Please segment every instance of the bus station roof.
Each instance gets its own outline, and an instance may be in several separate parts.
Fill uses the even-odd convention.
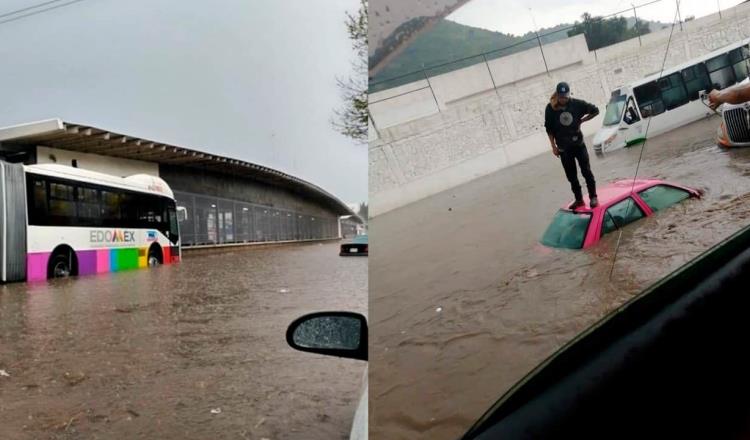
[[[244,161],[174,145],[167,144],[81,124],[67,122],[60,119],[50,119],[41,121],[0,128],[0,142],[5,146],[43,146],[86,153],[179,166],[191,167],[223,174],[253,179],[273,186],[281,187],[315,201],[340,215],[354,215],[348,206],[336,197],[323,189],[307,181],[271,168]]]

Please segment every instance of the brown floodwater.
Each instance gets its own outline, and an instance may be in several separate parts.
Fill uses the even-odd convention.
[[[624,228],[611,279],[610,275],[618,233],[611,233],[589,251],[547,250],[537,243],[556,210],[572,196],[561,165],[551,152],[371,220],[370,230],[370,411],[371,440],[455,439],[465,432],[502,394],[548,356],[600,318],[670,272],[750,222],[750,149],[726,151],[717,147],[713,138],[719,119],[713,117],[650,140],[646,145],[638,176],[667,179],[706,191],[703,199],[687,201]],[[599,185],[616,178],[633,177],[641,147],[634,147],[599,157],[591,153],[592,168]]]
[[[294,351],[285,342],[285,329],[293,319],[308,312],[324,310],[349,310],[365,313],[367,306],[367,258],[339,258],[337,241],[328,243],[238,250],[218,253],[186,254],[183,262],[172,266],[33,284],[11,284],[0,287],[0,368],[9,375],[0,374],[0,439],[103,439],[120,438],[187,439],[347,439],[360,393],[366,363]]]

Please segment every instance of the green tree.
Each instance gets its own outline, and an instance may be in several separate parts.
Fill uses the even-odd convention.
[[[342,107],[334,110],[334,116],[332,120],[333,127],[343,135],[362,143],[367,142],[368,124],[368,80],[367,71],[368,41],[367,37],[368,21],[367,15],[368,5],[368,0],[360,0],[360,6],[356,16],[347,12],[345,23],[349,37],[352,41],[352,47],[355,53],[355,58],[352,63],[353,74],[344,79],[337,77],[337,83],[341,93],[341,97],[344,102]]]
[[[640,21],[633,27],[629,29],[627,20],[623,17],[613,17],[609,18],[597,17],[593,17],[588,13],[582,15],[582,22],[576,21],[572,29],[568,31],[568,36],[572,36],[584,33],[589,50],[594,50],[651,32],[647,23]]]

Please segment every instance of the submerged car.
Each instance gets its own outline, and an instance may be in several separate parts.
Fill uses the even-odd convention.
[[[287,343],[293,348],[301,351],[366,361],[368,360],[368,328],[366,318],[360,314],[351,312],[333,311],[331,312],[317,312],[302,316],[291,323],[288,328],[286,334]],[[365,369],[362,381],[359,403],[355,412],[351,430],[349,440],[366,440],[368,435],[368,390],[367,369]]]
[[[697,190],[656,179],[617,180],[597,190],[599,205],[594,208],[588,207],[589,202],[588,198],[584,198],[585,206],[574,210],[564,207],[557,212],[541,240],[542,245],[558,248],[577,249],[592,247],[602,236],[641,218],[645,217],[691,197],[700,198],[700,192]]]
[[[341,244],[339,256],[368,256],[368,235],[358,235],[350,242]]]

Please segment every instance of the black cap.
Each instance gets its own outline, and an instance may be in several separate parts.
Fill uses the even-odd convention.
[[[557,84],[556,89],[558,95],[569,95],[570,91],[570,89],[569,85],[565,82],[561,82]]]

